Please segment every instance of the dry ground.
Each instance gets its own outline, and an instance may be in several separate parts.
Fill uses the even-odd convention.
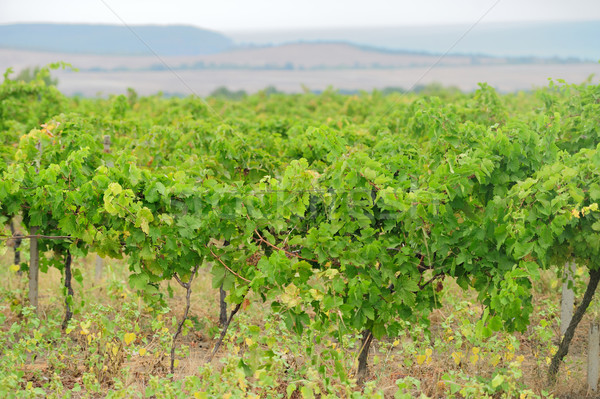
[[[461,336],[459,331],[466,331],[475,323],[483,308],[474,301],[473,293],[465,293],[448,280],[443,292],[444,306],[431,314],[431,339],[428,344],[424,336],[408,332],[397,338],[390,337],[382,341],[375,341],[370,354],[370,379],[391,399],[397,389],[396,382],[399,378],[414,377],[421,381],[421,391],[431,397],[444,397],[447,392],[441,377],[446,373],[455,372],[487,378],[496,370],[483,359],[505,350],[501,343],[511,334],[503,333],[492,338],[490,343],[475,344],[464,341],[463,349],[468,355],[474,346],[482,349],[482,360],[474,363],[466,358],[458,367],[449,350],[440,350],[439,343],[445,344]],[[557,315],[560,285],[552,273],[546,273],[541,280],[536,282],[535,295],[536,310],[532,316],[532,325],[526,332],[513,334],[519,344],[515,357],[523,356],[521,367],[523,374],[521,383],[538,394],[546,391],[562,398],[600,397],[588,391],[586,385],[587,333],[589,324],[598,313],[597,299],[577,330],[566,364],[562,368],[558,384],[550,390],[545,383],[547,345],[537,338],[540,331],[550,334],[552,343],[556,345],[559,333]],[[190,316],[198,328],[179,341],[189,348],[189,355],[181,358],[175,374],[175,380],[197,373],[212,348],[217,331],[218,305],[218,292],[210,286],[211,274],[203,269],[194,283]],[[75,284],[76,297],[83,298],[90,305],[96,303],[117,308],[120,301],[136,296],[126,285],[127,270],[121,262],[109,261],[102,281],[94,282],[94,255],[87,258],[77,260],[73,265],[84,273],[84,285]],[[127,384],[137,385],[142,392],[151,374],[167,376],[169,358],[151,359],[137,357],[127,361],[122,366],[129,368]],[[48,273],[40,276],[40,305],[42,321],[53,308],[62,306],[60,272],[51,268]],[[238,319],[239,323],[264,327],[269,311],[267,306],[254,299]],[[9,262],[6,255],[0,258],[2,266],[2,285],[7,289],[20,286],[25,290],[25,280],[7,271]],[[165,317],[181,317],[185,300],[184,289],[173,284],[174,296],[168,300],[171,310]],[[76,362],[64,372],[63,382],[67,389],[81,383],[83,365]],[[33,382],[41,385],[36,376],[44,373],[48,366],[47,359],[38,358],[23,369]],[[432,360],[419,364],[413,360],[426,346],[433,349]],[[224,346],[217,357],[216,365],[220,357],[235,356],[230,351],[232,346]],[[304,355],[296,352],[295,362],[300,364]],[[550,324],[544,329],[538,328],[543,319]],[[234,321],[231,334],[238,334]],[[137,299],[140,309],[144,309],[144,304]],[[11,324],[10,316],[3,329]],[[349,351],[348,356],[353,357],[353,351]]]

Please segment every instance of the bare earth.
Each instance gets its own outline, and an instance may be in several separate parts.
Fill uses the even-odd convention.
[[[581,83],[594,73],[593,82],[599,82],[600,63],[553,64],[547,63],[509,64],[502,58],[459,56],[442,57],[429,55],[388,53],[364,50],[344,44],[296,44],[274,47],[241,50],[208,56],[182,57],[142,57],[57,54],[0,49],[0,71],[12,66],[17,71],[29,66],[42,65],[57,61],[71,62],[81,72],[61,71],[53,73],[59,80],[59,89],[68,95],[78,94],[89,96],[125,93],[130,86],[143,95],[162,93],[206,96],[219,87],[224,86],[232,90],[244,90],[251,93],[272,86],[284,92],[300,92],[305,88],[312,90],[323,90],[329,87],[346,90],[370,90],[391,87],[411,88],[417,85],[436,82],[468,91],[476,89],[478,82],[486,82],[504,93],[548,85],[548,79],[563,79],[570,83]],[[209,65],[232,65],[231,69],[179,69],[200,62]],[[268,65],[281,66],[291,63],[295,68],[290,70],[266,69],[249,69]],[[174,70],[155,71],[141,70],[164,62]],[[122,71],[94,72],[90,68],[103,68],[107,70],[118,68],[132,68],[138,71]]]

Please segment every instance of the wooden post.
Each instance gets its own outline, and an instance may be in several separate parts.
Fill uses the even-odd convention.
[[[587,377],[588,387],[591,391],[596,392],[598,388],[599,369],[600,353],[600,339],[599,324],[593,321],[590,325],[588,353],[588,360]]]
[[[570,323],[573,316],[574,298],[574,294],[573,290],[569,286],[569,282],[571,282],[571,287],[573,283],[573,277],[575,273],[575,264],[572,260],[572,262],[567,262],[564,269],[563,274],[564,279],[562,289],[561,312],[561,322],[560,327],[561,337],[564,335]]]
[[[38,292],[39,270],[39,259],[38,238],[30,238],[30,252],[29,275],[29,300],[30,306],[34,306],[36,313],[38,312]],[[36,235],[39,227],[30,227],[30,235]]]
[[[39,257],[38,238],[30,238],[30,251],[29,274],[29,304],[35,308],[36,315],[38,313],[38,297],[39,275]],[[39,153],[39,159],[36,163],[36,173],[39,173],[39,169],[41,164],[41,159],[42,151],[41,142],[37,142],[36,147]],[[35,236],[38,232],[39,226],[29,226],[30,235]]]
[[[101,281],[102,277],[103,265],[103,259],[98,255],[96,255],[95,270],[95,281],[97,282]]]
[[[220,302],[220,309],[219,324],[222,328],[227,322],[228,317],[227,312],[227,304],[225,300],[227,295],[226,291],[223,288],[223,284],[221,284],[220,289],[220,299],[219,304]]]

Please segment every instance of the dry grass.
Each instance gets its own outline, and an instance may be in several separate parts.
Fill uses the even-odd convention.
[[[370,355],[370,380],[391,399],[397,389],[396,380],[407,377],[414,377],[421,381],[421,392],[431,397],[445,397],[448,393],[448,385],[443,379],[443,375],[453,372],[490,378],[497,369],[489,363],[488,359],[506,349],[500,342],[511,334],[500,333],[491,338],[498,342],[478,344],[482,352],[481,362],[470,362],[467,357],[460,364],[456,364],[448,347],[450,336],[459,338],[459,332],[465,329],[465,323],[475,324],[482,308],[476,303],[472,292],[464,292],[454,284],[446,281],[443,306],[431,314],[430,341],[424,335],[406,334],[398,338],[399,343],[394,345],[396,337],[374,342]],[[578,328],[567,359],[560,372],[559,382],[550,390],[546,385],[546,360],[548,345],[535,337],[543,319],[549,324],[543,331],[550,332],[552,344],[557,345],[559,333],[556,312],[558,308],[560,288],[549,271],[536,283],[535,310],[527,332],[513,334],[520,346],[513,356],[523,356],[521,383],[538,394],[549,392],[560,398],[596,397],[586,389],[587,336],[590,323],[597,313],[596,300]],[[214,343],[218,320],[218,290],[212,288],[210,271],[202,269],[194,282],[190,316],[197,329],[182,337],[177,344],[189,347],[189,354],[180,359],[173,379],[178,380],[190,375],[197,375]],[[80,269],[84,277],[84,284],[74,283],[76,303],[83,298],[85,305],[80,310],[84,313],[89,305],[99,303],[118,310],[123,300],[136,301],[142,314],[146,311],[146,306],[127,286],[127,269],[122,261],[106,261],[103,281],[94,281],[94,254],[75,261],[73,266]],[[151,375],[168,376],[169,355],[156,358],[136,356],[122,360],[119,371],[125,375],[124,384],[136,387],[139,392],[143,392]],[[42,321],[63,305],[61,274],[57,269],[51,269],[40,277],[40,314]],[[40,387],[43,383],[43,376],[52,371],[49,360],[39,357],[24,367],[25,379]],[[269,306],[253,300],[239,321],[265,328]],[[81,381],[84,370],[81,360],[76,358],[60,373],[65,389],[71,389]],[[181,318],[185,305],[185,290],[172,282],[174,296],[166,300],[171,311],[163,316],[169,321],[172,317]],[[13,273],[2,272],[2,287],[21,291],[21,301],[26,295],[26,278]],[[289,363],[292,368],[301,369],[307,362],[305,353],[291,353]],[[233,355],[225,345],[213,361],[214,372],[218,373],[222,365],[220,360]],[[432,348],[431,360],[418,364],[414,357],[427,346]],[[8,312],[3,330],[15,322],[17,316]],[[466,339],[462,347],[466,352],[477,346]],[[7,253],[0,260],[3,265],[10,264]],[[351,361],[356,355],[348,348],[347,358]],[[157,344],[151,342],[146,347],[151,352]],[[506,367],[507,360],[503,359],[496,367]],[[233,326],[231,334],[237,334]]]

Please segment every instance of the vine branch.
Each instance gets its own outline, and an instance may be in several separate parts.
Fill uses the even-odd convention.
[[[246,294],[244,294],[240,301],[231,312],[229,317],[225,325],[224,325],[219,338],[207,360],[207,363],[210,363],[220,347],[226,335],[229,326],[232,320],[235,315],[240,309],[245,299]]]
[[[204,245],[210,252],[213,257],[221,263],[226,269],[239,278],[244,281],[248,283],[252,282],[251,281],[243,277],[237,273],[225,264],[220,257],[216,254],[206,245]]]
[[[186,305],[182,319],[178,326],[177,330],[173,337],[173,340],[171,350],[171,354],[170,370],[171,374],[174,374],[174,369],[176,344],[176,340],[181,333],[189,312],[190,307],[191,287],[192,282],[199,268],[198,264],[192,271],[189,281],[186,283],[183,282],[175,272],[174,277],[181,286],[186,289]]]
[[[267,240],[259,233],[257,229],[254,230],[258,237],[258,241],[267,245],[277,250],[282,251],[286,254],[291,257],[293,257],[316,263],[318,263],[318,261],[317,260],[305,258],[298,254],[284,249],[277,246],[271,243]]]

